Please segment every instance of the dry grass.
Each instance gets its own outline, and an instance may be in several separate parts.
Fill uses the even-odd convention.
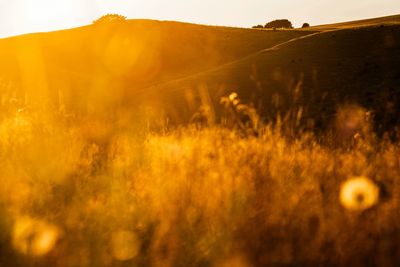
[[[161,132],[139,131],[146,123],[125,130],[107,131],[107,123],[97,120],[67,123],[48,112],[22,112],[9,112],[0,127],[0,164],[2,184],[0,188],[1,235],[0,266],[237,266],[328,265],[357,266],[376,265],[387,266],[400,262],[399,235],[400,146],[396,143],[375,140],[372,133],[365,130],[363,136],[350,144],[346,142],[340,147],[323,144],[314,135],[305,133],[295,139],[276,127],[266,126],[259,127],[258,136],[244,136],[240,131],[217,126],[201,128],[189,127]],[[341,183],[354,176],[366,176],[380,188],[380,200],[367,210],[347,210],[340,202],[339,196]]]

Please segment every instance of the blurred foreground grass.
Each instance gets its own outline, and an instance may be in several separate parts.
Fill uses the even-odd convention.
[[[295,137],[288,135],[284,126],[257,126],[257,134],[244,134],[241,128],[217,126],[199,127],[191,126],[164,131],[138,130],[139,126],[123,128],[95,117],[80,121],[53,113],[28,110],[10,110],[2,117],[0,125],[0,266],[296,266],[393,266],[400,263],[400,156],[400,144],[384,139],[376,139],[367,124],[361,118],[363,109],[348,108],[337,116],[337,134],[318,137],[308,132]],[[353,177],[366,177],[357,179],[344,190],[344,183]]]

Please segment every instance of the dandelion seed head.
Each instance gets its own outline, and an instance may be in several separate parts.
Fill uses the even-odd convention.
[[[60,236],[60,230],[55,226],[40,220],[27,217],[23,217],[16,220],[13,228],[12,239],[12,243],[14,248],[21,253],[32,256],[43,256],[49,253],[55,246]]]
[[[36,256],[42,256],[50,252],[53,248],[58,240],[59,232],[56,227],[51,226],[47,226],[47,227],[38,233],[32,241],[32,254]]]
[[[363,211],[367,209],[372,207],[378,203],[379,199],[379,189],[377,185],[373,181],[368,178],[364,177],[353,177],[344,182],[341,186],[340,193],[340,201],[343,206],[347,209],[353,211]]]
[[[129,231],[124,231],[120,230],[122,231],[117,231],[112,234],[111,244],[112,246],[112,254],[115,259],[121,261],[126,261],[132,259],[136,257],[139,251],[139,242],[136,236],[133,232]]]

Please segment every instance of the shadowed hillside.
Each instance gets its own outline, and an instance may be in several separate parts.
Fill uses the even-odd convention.
[[[269,49],[264,50],[238,61],[224,65],[209,71],[183,79],[173,81],[151,89],[157,92],[165,92],[164,98],[168,99],[173,95],[176,101],[186,108],[192,104],[185,99],[188,91],[198,95],[199,84],[207,88],[217,108],[220,97],[234,91],[249,102],[259,101],[262,108],[263,115],[274,117],[278,111],[283,111],[293,108],[294,104],[304,106],[307,117],[315,119],[318,125],[328,122],[331,115],[338,105],[345,103],[357,103],[375,111],[381,124],[388,124],[397,123],[398,112],[400,111],[399,101],[400,91],[400,29],[398,25],[364,27],[359,29],[353,28],[322,32],[299,38]],[[293,94],[298,89],[296,103],[294,103]]]

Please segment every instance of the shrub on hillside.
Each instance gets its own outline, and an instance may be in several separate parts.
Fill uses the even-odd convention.
[[[259,24],[260,25],[256,25],[251,28],[255,29],[264,28],[264,26]]]
[[[105,15],[104,15],[98,19],[94,21],[93,20],[93,24],[105,23],[116,22],[125,21],[126,19],[126,17],[122,15],[118,14],[107,14]]]
[[[302,26],[302,28],[306,28],[310,27],[310,24],[308,23],[304,23]]]
[[[284,28],[291,29],[293,28],[292,24],[289,20],[285,19],[278,19],[280,20],[275,20],[267,23],[265,26],[265,28]]]

